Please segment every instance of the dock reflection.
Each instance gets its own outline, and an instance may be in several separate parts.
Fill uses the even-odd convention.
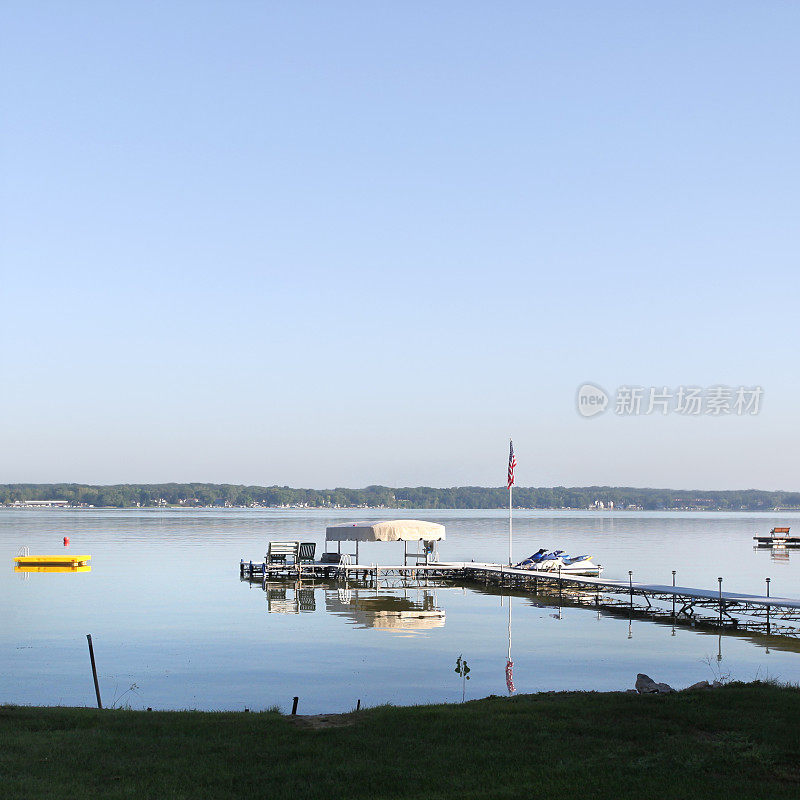
[[[315,588],[298,583],[290,584],[283,582],[268,582],[264,585],[269,613],[294,614],[304,612],[316,612]]]
[[[778,563],[788,563],[790,560],[790,551],[794,546],[778,545],[770,546],[758,545],[753,548],[754,552],[761,553],[769,552],[771,560]]]
[[[82,566],[56,565],[41,566],[37,565],[15,565],[14,570],[15,573],[65,573],[88,572],[92,569],[89,565]]]
[[[390,594],[381,594],[369,589],[354,589],[345,588],[336,590],[325,590],[326,612],[348,618],[357,627],[409,632],[422,631],[445,626],[445,611],[438,606],[435,591],[423,589],[408,589]]]
[[[413,633],[445,626],[446,613],[438,604],[437,587],[429,586],[400,586],[391,588],[355,586],[344,584],[336,587],[276,581],[263,583],[263,587],[266,597],[268,613],[297,614],[317,611],[317,600],[324,598],[324,610],[328,613],[346,618],[357,628],[372,628]]]

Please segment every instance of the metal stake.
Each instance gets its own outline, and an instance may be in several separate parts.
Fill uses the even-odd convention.
[[[93,649],[92,637],[91,634],[87,634],[87,638],[91,664],[98,708],[103,709],[100,693],[96,669],[95,659]]]
[[[718,576],[719,594],[719,625],[722,625],[723,604],[722,597],[722,584],[723,578]]]

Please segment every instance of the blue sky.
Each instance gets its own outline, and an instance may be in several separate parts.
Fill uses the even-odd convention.
[[[0,335],[4,353],[0,399],[0,481],[144,482],[195,480],[312,486],[503,484],[508,435],[514,436],[522,485],[622,484],[696,488],[800,488],[797,363],[800,7],[787,3],[702,2],[648,3],[79,3],[4,2],[0,13],[1,154]],[[587,380],[602,386],[762,385],[765,399],[757,416],[603,415],[587,420],[576,413],[575,392]]]

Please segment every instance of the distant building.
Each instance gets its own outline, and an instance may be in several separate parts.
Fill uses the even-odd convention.
[[[31,507],[35,508],[60,507],[65,507],[69,505],[69,500],[25,500],[23,501],[16,501],[11,505],[14,507]]]

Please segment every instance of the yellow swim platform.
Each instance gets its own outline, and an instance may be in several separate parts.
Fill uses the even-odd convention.
[[[87,562],[91,559],[91,555],[61,554],[59,555],[41,555],[19,556],[14,557],[17,566],[22,567],[42,567],[47,566],[52,567],[56,566],[74,568],[86,566]]]

